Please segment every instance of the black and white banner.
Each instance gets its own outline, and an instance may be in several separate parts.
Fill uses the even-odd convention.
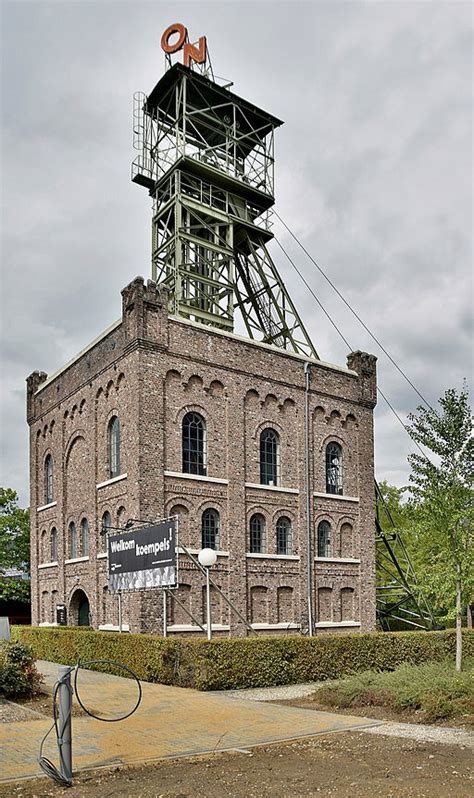
[[[177,539],[177,519],[171,518],[149,527],[143,527],[117,534],[108,536],[108,583],[110,591],[131,590],[176,586],[177,576],[177,557],[176,553]]]

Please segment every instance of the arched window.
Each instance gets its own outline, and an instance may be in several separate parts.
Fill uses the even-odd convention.
[[[87,518],[83,518],[81,521],[81,552],[82,556],[89,556],[89,526]]]
[[[279,438],[277,433],[272,428],[266,428],[261,432],[260,439],[260,483],[268,485],[278,485],[279,446]]]
[[[46,562],[48,558],[47,545],[47,533],[44,529],[41,534],[39,550],[40,560],[41,563]]]
[[[330,535],[331,529],[330,524],[326,521],[321,521],[318,526],[318,557],[330,557]]]
[[[119,476],[121,472],[120,455],[120,448],[121,444],[120,437],[120,422],[117,416],[111,418],[108,427],[108,453],[109,477],[112,478]]]
[[[214,509],[206,509],[202,515],[202,547],[219,550],[220,546],[220,520],[219,513]]]
[[[342,495],[343,491],[342,478],[342,450],[340,444],[333,442],[329,442],[326,448],[326,493],[333,494]]]
[[[68,531],[69,541],[69,557],[72,559],[77,557],[77,532],[75,523],[71,521],[69,525]]]
[[[185,415],[182,422],[182,468],[184,473],[202,475],[206,475],[206,429],[205,422],[202,416],[194,412],[190,412]]]
[[[100,542],[102,551],[105,551],[107,548],[107,535],[112,526],[112,520],[111,515],[109,511],[105,511],[102,517],[101,529]]]
[[[48,504],[53,502],[53,460],[51,454],[48,454],[45,459],[44,468],[44,503]]]
[[[250,522],[250,553],[264,553],[266,549],[266,536],[265,519],[263,515],[259,513],[252,515]]]
[[[292,553],[292,547],[291,522],[289,518],[283,516],[278,519],[276,527],[277,539],[277,554],[288,555]]]
[[[51,562],[57,561],[58,557],[58,542],[57,529],[53,527],[50,534],[50,558]]]
[[[125,527],[126,517],[126,509],[124,506],[120,506],[117,511],[117,528],[121,528],[120,529]]]

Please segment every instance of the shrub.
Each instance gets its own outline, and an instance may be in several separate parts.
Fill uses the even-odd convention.
[[[356,672],[370,670],[391,670],[405,662],[415,664],[454,657],[455,635],[453,631],[377,633],[342,635],[325,634],[314,638],[296,637],[258,637],[205,640],[173,637],[166,638],[150,635],[121,634],[112,632],[83,631],[80,627],[57,628],[17,626],[12,628],[12,635],[18,640],[30,645],[36,657],[74,666],[80,656],[82,660],[105,659],[118,660],[132,669],[142,680],[206,690],[215,690],[259,687],[338,678]],[[465,656],[474,656],[474,632],[466,629],[463,633]]]
[[[0,695],[6,697],[29,697],[39,692],[42,678],[36,669],[34,655],[31,648],[20,643],[2,641],[0,643]]]
[[[337,683],[320,689],[313,696],[314,700],[335,707],[347,709],[353,707],[384,706],[397,711],[418,711],[420,719],[427,722],[474,713],[474,681],[472,669],[473,661],[466,663],[467,670],[461,673],[456,672],[452,660],[442,662],[431,662],[419,665],[404,664],[390,672],[379,672],[369,671],[356,674]]]

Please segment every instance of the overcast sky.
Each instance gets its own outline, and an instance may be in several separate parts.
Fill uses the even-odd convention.
[[[286,121],[276,136],[276,208],[431,403],[449,387],[461,388],[463,377],[471,378],[472,332],[472,30],[470,1],[352,2],[244,2],[134,2],[5,1],[1,3],[3,64],[2,121],[2,485],[16,488],[23,503],[28,503],[28,437],[25,416],[25,377],[36,368],[51,374],[120,315],[120,290],[138,274],[150,277],[150,202],[146,190],[129,182],[132,151],[132,97],[134,90],[150,91],[164,71],[160,34],[172,21],[186,24],[192,41],[206,34],[215,74],[234,80],[234,91]],[[403,419],[420,401],[279,225],[274,229],[354,348],[378,354],[379,383]],[[322,359],[345,365],[347,350],[273,243],[270,247]],[[406,457],[413,445],[382,399],[376,411],[376,477],[401,485],[408,479]]]

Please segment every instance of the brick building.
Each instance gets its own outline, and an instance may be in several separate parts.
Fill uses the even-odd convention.
[[[347,368],[322,362],[313,349],[270,259],[266,245],[273,235],[261,221],[273,201],[272,155],[265,144],[279,121],[189,68],[176,65],[168,70],[148,98],[139,100],[150,127],[167,125],[174,135],[182,118],[189,121],[180,139],[180,154],[170,162],[140,158],[133,179],[149,188],[154,203],[153,280],[134,279],[122,292],[122,317],[54,376],[36,371],[27,379],[27,418],[30,429],[32,623],[54,624],[57,604],[65,604],[69,623],[90,623],[96,628],[117,628],[119,603],[107,586],[106,528],[123,527],[128,519],[159,519],[178,514],[180,540],[194,553],[204,546],[218,550],[212,577],[257,632],[274,632],[371,630],[375,625],[375,575],[373,411],[376,401],[375,357],[358,351],[348,355]],[[123,624],[132,631],[162,632],[163,612],[162,593],[155,590],[123,594]],[[180,553],[178,598],[196,619],[205,619],[204,577],[184,553]],[[213,631],[218,634],[245,634],[247,630],[215,590],[212,595]],[[202,633],[183,608],[168,597],[168,633]],[[249,339],[234,334],[233,309],[240,304],[247,316]],[[192,106],[180,113],[178,121],[162,121],[183,95]],[[203,152],[207,123],[211,99],[215,107],[208,153]],[[199,135],[200,149],[187,153],[183,145]],[[267,184],[252,159],[258,149]],[[264,304],[255,286],[258,279],[267,292]],[[245,135],[251,143],[238,150]],[[247,300],[237,280],[247,286]],[[233,109],[221,116],[224,103]],[[254,340],[258,324],[262,340]]]

